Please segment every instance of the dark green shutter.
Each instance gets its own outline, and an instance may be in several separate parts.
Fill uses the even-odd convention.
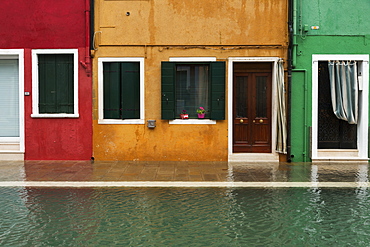
[[[215,120],[225,120],[225,62],[212,62],[210,63],[211,85],[211,114],[210,119]]]
[[[104,104],[103,109],[104,115],[104,119],[121,119],[121,91],[120,72],[121,68],[120,67],[120,63],[113,62],[111,63],[103,63],[103,78],[104,86],[103,84],[104,96],[103,94],[104,100]]]
[[[38,54],[39,90],[39,113],[74,113],[74,82],[73,59],[73,54]]]
[[[140,119],[140,62],[122,62],[121,65],[121,77],[122,89],[121,93],[122,107],[122,119]]]
[[[170,120],[175,118],[175,67],[175,63],[171,62],[162,62],[161,71],[161,94],[162,92],[161,101],[161,111],[162,119],[165,119]]]

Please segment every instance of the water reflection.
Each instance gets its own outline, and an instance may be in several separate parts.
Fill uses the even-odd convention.
[[[154,189],[103,188],[93,189],[72,189],[2,188],[0,200],[1,209],[0,242],[2,246],[171,246],[327,246],[367,246],[370,233],[370,197],[367,189],[322,189],[318,188],[252,189],[213,189],[209,188],[189,189],[170,188]]]

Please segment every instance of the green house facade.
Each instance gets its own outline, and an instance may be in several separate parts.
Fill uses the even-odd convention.
[[[370,24],[368,17],[370,10],[370,2],[366,0],[349,1],[341,0],[330,0],[322,1],[318,0],[304,1],[293,0],[292,13],[293,32],[291,58],[292,63],[290,96],[290,159],[295,162],[322,161],[367,161],[369,156],[368,128],[369,124],[369,62],[370,40]]]

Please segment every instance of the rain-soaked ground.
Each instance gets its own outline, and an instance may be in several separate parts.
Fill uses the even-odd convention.
[[[97,161],[93,162],[87,161],[0,161],[0,181],[117,181],[183,181],[206,182],[321,182],[368,182],[369,172],[368,163],[355,163],[357,162],[335,163],[252,163],[204,162],[172,162],[168,161],[156,162],[126,161]]]

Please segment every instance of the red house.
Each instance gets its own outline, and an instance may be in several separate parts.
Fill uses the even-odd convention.
[[[90,0],[57,0],[53,1],[43,0],[19,0],[17,1],[2,1],[0,20],[0,155],[0,160],[89,160],[92,155],[92,85],[90,55]]]

